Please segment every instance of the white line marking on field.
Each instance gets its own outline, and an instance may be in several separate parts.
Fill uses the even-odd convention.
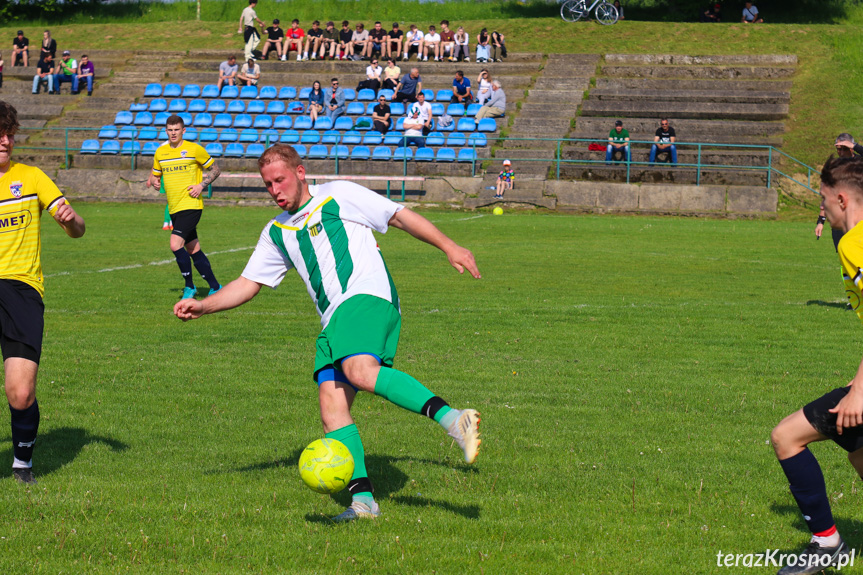
[[[482,218],[486,216],[483,213],[479,215],[451,220],[454,221],[464,221]]]
[[[125,266],[121,266],[96,270],[70,271],[59,272],[52,274],[48,274],[43,277],[47,278],[80,274],[104,273],[120,271],[142,268],[146,266],[157,266],[175,263],[176,259],[166,259],[164,260],[155,261],[145,264],[133,264]],[[208,256],[252,250],[254,246],[235,248],[231,249],[211,252],[207,252]]]

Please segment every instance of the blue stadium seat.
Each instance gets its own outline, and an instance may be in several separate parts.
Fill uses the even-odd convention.
[[[228,103],[226,112],[230,113],[241,114],[246,111],[246,103],[241,100],[233,100]]]
[[[375,101],[375,94],[374,90],[368,89],[360,89],[357,95],[357,100],[361,102],[366,101]]]
[[[206,99],[219,98],[219,90],[216,84],[211,84],[209,85],[205,85],[202,90],[201,95],[202,98]]]
[[[400,102],[395,102],[390,104],[391,113],[391,117],[399,116],[403,116],[405,113],[405,107],[404,103]]]
[[[476,132],[469,135],[467,144],[471,146],[484,147],[487,145],[487,138],[485,134]]]
[[[301,135],[300,143],[305,144],[318,144],[321,139],[320,132],[316,130],[307,130]]]
[[[141,144],[137,141],[126,141],[122,143],[121,154],[126,155],[136,155],[141,153]]]
[[[434,160],[434,149],[427,147],[418,148],[414,154],[414,159],[418,161],[430,161]]]
[[[189,102],[187,110],[188,112],[195,113],[202,112],[206,111],[207,105],[207,101],[203,99],[194,99]]]
[[[365,116],[357,118],[354,123],[354,130],[371,130],[373,126],[373,122],[371,118],[372,117]]]
[[[436,93],[435,100],[438,102],[449,102],[453,96],[453,91],[450,89],[441,89]]]
[[[257,86],[251,85],[247,85],[242,87],[239,93],[239,97],[243,99],[253,99],[257,98],[258,94],[258,90]]]
[[[273,86],[264,86],[260,88],[259,98],[265,100],[272,100],[276,98],[278,94],[277,89]]]
[[[247,128],[240,131],[239,142],[244,143],[251,143],[259,141],[259,133],[257,129],[251,128]]]
[[[335,130],[344,131],[348,131],[353,129],[353,119],[349,117],[345,116],[341,116],[336,119],[334,127]]]
[[[207,127],[212,126],[213,122],[213,116],[209,113],[204,112],[196,114],[193,121],[193,126],[200,127]]]
[[[187,127],[183,136],[183,140],[193,141],[197,140],[198,136],[198,132],[197,128],[191,127]],[[139,134],[138,140],[142,139],[141,133],[144,129],[143,128]]]
[[[382,89],[378,91],[377,97],[378,99],[382,96],[384,96],[387,101],[391,101],[394,95],[394,91],[391,89]]]
[[[466,117],[464,118],[460,118],[457,123],[456,130],[460,132],[472,132],[476,131],[476,123],[474,119],[470,117]]]
[[[392,155],[390,148],[385,146],[379,146],[374,148],[372,156],[373,160],[390,160]]]
[[[410,160],[413,159],[413,152],[412,148],[408,147],[397,147],[393,152],[392,159],[402,161],[406,159]]]
[[[342,143],[347,145],[351,145],[360,144],[362,140],[362,136],[360,132],[353,130],[349,130],[344,133],[342,139]]]
[[[327,157],[329,151],[327,146],[318,144],[316,145],[312,145],[308,150],[307,157],[310,159],[323,159]]]
[[[466,111],[464,104],[457,103],[448,105],[446,109],[446,113],[451,116],[456,117],[464,116]]]
[[[158,133],[158,129],[152,126],[147,126],[141,128],[138,135],[138,140],[153,140],[157,139]],[[187,133],[191,130],[194,128],[187,128]]]
[[[297,98],[297,91],[295,87],[287,86],[280,88],[277,97],[281,100],[291,100]]]
[[[158,133],[157,140],[158,140],[164,143],[164,142],[168,140],[168,136],[165,127],[160,127]]]
[[[146,111],[148,107],[147,103],[140,102],[142,103],[134,103],[130,104],[129,109],[129,111],[134,113],[137,112]]]
[[[496,122],[494,118],[482,118],[477,125],[477,131],[482,132],[495,132],[497,128]]]
[[[175,98],[179,97],[182,93],[182,88],[179,84],[171,83],[166,85],[165,86],[161,95],[165,98]]]
[[[223,85],[220,95],[221,98],[230,99],[236,99],[239,95],[239,89],[237,86]]]
[[[350,155],[350,151],[347,145],[333,145],[330,151],[329,158],[348,158]]]
[[[390,131],[384,136],[383,144],[389,146],[401,146],[404,140],[404,135],[402,132],[394,131]]]
[[[135,115],[134,122],[135,125],[151,125],[153,122],[153,115],[149,112],[140,112]],[[120,124],[119,118],[115,118],[115,123]]]
[[[144,143],[142,149],[142,155],[149,156],[153,156],[160,145],[162,143],[151,141]]]
[[[328,130],[323,133],[321,141],[324,144],[338,144],[341,139],[341,133],[336,130]]]
[[[440,148],[437,152],[436,157],[437,161],[442,162],[451,162],[455,161],[456,157],[455,149],[447,148]]]
[[[291,129],[284,131],[279,139],[280,143],[285,143],[292,144],[299,143],[300,138],[300,134],[298,131]]]
[[[395,130],[396,129],[397,131],[401,131],[404,129],[403,126],[405,118],[401,117],[396,120]]]
[[[351,102],[347,104],[346,113],[349,115],[361,115],[365,114],[366,109],[365,105],[359,102]]]
[[[239,139],[239,134],[237,130],[233,128],[224,128],[219,134],[218,142],[235,142]]]
[[[273,124],[273,120],[272,116],[265,114],[260,114],[254,117],[253,128],[271,128]]]
[[[213,126],[217,128],[226,127],[230,127],[233,121],[233,116],[229,114],[225,113],[220,113],[222,114],[217,114],[214,118]]]
[[[333,128],[333,123],[331,119],[325,116],[319,116],[314,123],[314,129],[319,130],[329,130]]]
[[[102,143],[100,153],[104,154],[115,155],[120,152],[120,142],[116,140],[109,140]]]
[[[445,113],[445,109],[443,104],[436,102],[431,104],[431,110],[433,116],[440,116]]]
[[[366,160],[370,158],[371,152],[368,146],[359,145],[353,147],[351,151],[351,159]]]
[[[214,113],[220,113],[225,112],[227,108],[227,104],[224,100],[218,99],[210,100],[207,106],[207,112]]]
[[[246,113],[253,114],[261,114],[265,112],[266,106],[266,102],[259,100],[253,100],[247,103]]]
[[[156,98],[151,101],[148,107],[148,111],[153,112],[157,112],[166,111],[168,107],[167,101],[162,98]]]
[[[263,154],[265,150],[265,145],[257,143],[252,143],[247,146],[246,151],[246,157],[251,158],[258,158]]]
[[[298,101],[294,101],[296,102],[291,102],[286,105],[286,109],[287,113],[292,114],[301,114],[305,111],[305,107],[303,103]]]
[[[224,157],[233,157],[238,158],[242,157],[245,153],[245,149],[243,145],[239,143],[229,143],[225,148],[224,153]]]
[[[240,114],[234,117],[233,127],[238,128],[248,128],[252,126],[253,119],[251,115],[247,114]]]
[[[373,131],[366,132],[363,137],[362,144],[369,146],[377,146],[381,144],[383,140],[383,134],[380,132],[372,130]]]
[[[279,131],[274,129],[267,129],[262,131],[260,137],[260,141],[269,146],[279,141]]]
[[[371,102],[369,102],[366,107],[365,114],[370,115],[372,115],[374,111],[374,108],[379,104],[375,101]]]
[[[306,148],[306,146],[299,144],[294,144],[293,146],[296,151],[301,158],[305,158],[307,153]]]
[[[217,158],[223,156],[223,148],[221,144],[217,143],[210,143],[205,146],[206,152],[212,157]]]
[[[474,150],[470,148],[462,148],[458,154],[457,160],[460,162],[471,162],[477,159]]]
[[[184,98],[196,98],[200,97],[201,93],[201,87],[196,84],[188,84],[183,87],[181,96]]]
[[[146,86],[144,97],[158,97],[162,95],[162,88],[161,84],[157,83],[151,83]]]
[[[432,132],[427,135],[426,140],[426,147],[436,146],[440,146],[444,145],[445,137],[443,133],[439,132]]]
[[[215,142],[218,138],[218,131],[213,128],[205,128],[200,131],[199,138],[199,142]]]
[[[104,125],[100,130],[98,134],[98,139],[112,139],[116,138],[118,134],[118,130],[116,126],[112,125]]]
[[[298,99],[305,101],[307,100],[312,90],[312,87],[304,87],[300,89]],[[294,90],[294,95],[292,98],[298,96],[295,88],[290,88]]]
[[[182,112],[186,111],[188,105],[186,100],[181,98],[171,100],[168,106],[168,111],[176,113],[177,112]]]
[[[472,103],[467,106],[466,110],[465,115],[469,117],[474,117],[477,113],[481,107],[481,105],[477,103]]]
[[[310,117],[306,116],[298,116],[294,121],[293,127],[297,130],[307,130],[312,129],[312,122]]]
[[[273,126],[277,129],[288,129],[292,127],[292,120],[290,116],[284,115],[280,115],[275,118]]]
[[[454,132],[447,137],[445,146],[456,148],[463,147],[467,145],[467,139],[465,134],[458,132]]]
[[[175,115],[179,116],[183,121],[184,125],[185,126],[189,126],[192,124],[193,120],[193,116],[187,112],[181,112]]]
[[[274,100],[267,103],[266,112],[267,114],[276,115],[284,114],[286,108],[285,103],[277,100]]]
[[[86,139],[82,144],[80,151],[81,154],[97,154],[100,149],[100,144],[99,140],[93,139]]]
[[[356,90],[348,88],[344,89],[345,100],[348,102],[356,100],[357,96]]]
[[[423,89],[422,92],[424,94],[426,102],[430,103],[434,101],[434,98],[435,94],[433,90],[429,89]]]
[[[133,126],[123,126],[119,131],[117,139],[122,140],[132,140],[136,139],[137,135],[137,129]]]

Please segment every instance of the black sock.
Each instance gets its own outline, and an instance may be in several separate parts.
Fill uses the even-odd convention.
[[[790,489],[811,532],[815,533],[824,531],[830,528],[835,524],[833,518],[822,472],[816,458],[807,448],[797,455],[779,462],[790,484]]]
[[[14,409],[10,404],[11,422],[11,427],[14,457],[20,461],[25,462],[31,461],[39,424],[40,417],[38,404],[35,400],[31,406],[23,410]]]
[[[185,288],[194,288],[194,285],[192,275],[192,263],[189,255],[185,248],[181,248],[173,252],[175,256],[178,266],[185,282]]]
[[[202,250],[201,250],[191,255],[191,257],[198,272],[205,281],[209,284],[210,288],[214,290],[218,289],[220,285],[214,275],[210,263],[208,259]]]

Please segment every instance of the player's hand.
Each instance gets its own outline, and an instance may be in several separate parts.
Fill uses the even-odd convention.
[[[176,303],[173,309],[174,314],[180,319],[184,321],[187,321],[200,318],[203,314],[203,305],[201,301],[193,299],[183,299]]]
[[[192,185],[187,188],[187,191],[192,198],[198,198],[201,194],[203,190],[203,185],[199,184],[197,185]]]
[[[61,200],[57,210],[53,216],[58,223],[63,224],[69,223],[75,219],[77,214],[73,208],[63,200]]]
[[[822,234],[824,225],[820,223],[818,225],[817,223],[815,230],[815,234],[817,239],[821,239],[820,238]]]
[[[476,279],[481,278],[475,259],[471,251],[460,246],[455,246],[447,256],[450,263],[460,274],[464,273],[465,269]]]
[[[835,407],[828,411],[837,415],[836,425],[838,434],[841,435],[844,428],[850,428],[860,426],[863,422],[863,394],[855,390],[855,386],[852,385],[851,390]]]

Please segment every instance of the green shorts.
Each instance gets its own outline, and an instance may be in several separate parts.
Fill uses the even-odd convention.
[[[313,379],[319,384],[323,381],[334,380],[347,382],[340,370],[342,359],[355,354],[373,354],[378,358],[383,366],[391,367],[397,350],[401,324],[401,317],[397,308],[389,301],[370,295],[357,295],[349,299],[339,306],[324,329],[317,338],[315,363]],[[324,370],[335,370],[334,374]]]

